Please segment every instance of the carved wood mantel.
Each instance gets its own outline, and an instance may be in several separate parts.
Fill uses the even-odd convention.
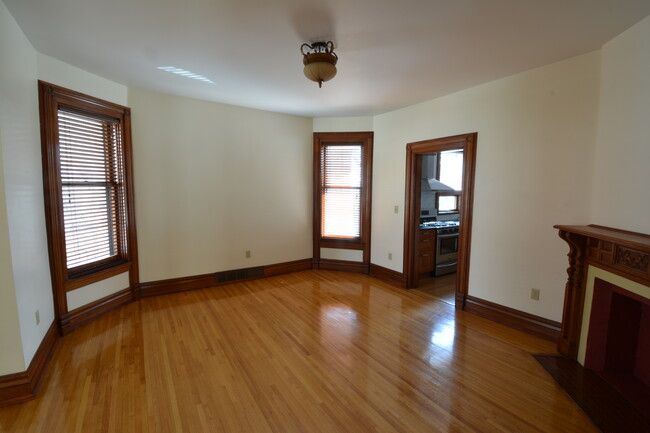
[[[580,336],[584,301],[587,266],[592,265],[650,287],[650,235],[620,230],[596,225],[579,226],[555,225],[559,232],[559,236],[569,244],[570,250],[568,256],[569,260],[568,277],[565,293],[561,331],[558,343],[558,353],[576,360]]]

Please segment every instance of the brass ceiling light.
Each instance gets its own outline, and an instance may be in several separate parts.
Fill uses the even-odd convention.
[[[338,60],[338,56],[333,52],[334,46],[332,41],[326,42],[314,42],[310,44],[302,44],[301,51],[303,55],[304,75],[310,80],[317,82],[321,88],[323,82],[331,80],[337,74],[336,64]]]

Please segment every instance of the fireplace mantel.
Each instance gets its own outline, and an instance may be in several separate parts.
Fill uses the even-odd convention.
[[[581,329],[585,289],[587,265],[595,266],[646,286],[650,286],[650,235],[626,231],[595,225],[580,226],[566,225],[555,225],[559,232],[559,236],[569,244],[570,250],[568,256],[569,260],[568,277],[565,294],[560,337],[558,341],[558,352],[563,355],[575,360],[577,356]]]

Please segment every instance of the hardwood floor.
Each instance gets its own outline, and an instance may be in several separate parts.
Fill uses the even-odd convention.
[[[456,273],[454,273],[436,277],[419,278],[418,287],[416,290],[427,293],[451,305],[455,305],[455,297]]]
[[[595,432],[599,431],[530,354],[556,352],[554,344],[468,313],[456,312],[453,307],[423,290],[404,290],[365,275],[328,271],[305,271],[271,278],[144,299],[116,310],[60,339],[37,399],[20,405],[0,409],[0,432],[158,432],[564,432]]]

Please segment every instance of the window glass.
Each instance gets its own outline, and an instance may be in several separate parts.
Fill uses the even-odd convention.
[[[361,195],[362,173],[362,145],[325,145],[322,149],[321,157],[322,201],[322,236],[332,238],[359,238],[361,230]]]
[[[463,168],[463,150],[455,150],[453,151],[444,151],[440,153],[440,174],[439,178],[440,182],[449,186],[458,191],[462,190]]]

